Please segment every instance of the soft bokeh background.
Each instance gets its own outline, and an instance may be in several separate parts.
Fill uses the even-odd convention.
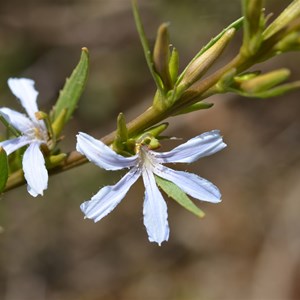
[[[300,113],[299,91],[288,95],[267,100],[246,99],[232,95],[224,95],[211,98],[216,105],[209,110],[171,119],[168,134],[186,139],[212,129],[220,129],[228,146],[225,150],[191,165],[179,165],[175,168],[197,173],[213,182],[222,190],[223,202],[217,205],[198,203],[207,216],[201,221],[168,199],[171,233],[169,242],[160,247],[148,242],[142,219],[143,187],[141,182],[135,185],[114,212],[97,224],[84,219],[79,207],[81,202],[88,199],[105,184],[113,184],[122,176],[122,172],[106,172],[90,164],[51,177],[45,197],[33,198],[28,195],[24,186],[2,195],[0,201],[0,300],[128,300],[143,299],[152,300],[279,299],[300,299]],[[20,76],[33,78],[39,91],[39,107],[44,110],[51,108],[64,81],[78,61],[81,47],[89,47],[92,66],[87,87],[81,100],[79,109],[65,131],[66,138],[61,147],[67,151],[75,148],[75,135],[80,129],[99,138],[114,129],[116,116],[122,110],[130,120],[151,104],[154,86],[148,73],[134,25],[129,0],[38,0],[5,0],[0,2],[0,88],[1,106],[20,107],[9,91],[6,82],[7,78]],[[153,42],[157,26],[163,21],[170,21],[171,40],[181,54],[181,68],[212,37],[240,15],[240,0],[162,0],[140,1],[141,12],[149,38]],[[280,67],[290,67],[294,79],[299,78],[300,53],[290,53],[262,65],[264,71]],[[269,0],[266,4],[267,12],[278,12],[291,1]],[[221,64],[230,59],[239,47],[240,34],[222,57]],[[164,148],[173,147],[179,142],[173,141]]]

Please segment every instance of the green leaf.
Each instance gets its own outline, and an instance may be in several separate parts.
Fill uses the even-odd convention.
[[[59,97],[55,105],[51,114],[52,123],[55,122],[58,117],[62,114],[65,109],[66,113],[64,120],[64,124],[62,126],[70,119],[73,114],[79,100],[84,90],[87,79],[89,66],[89,56],[87,48],[82,48],[82,52],[81,55],[80,60],[70,77],[66,79],[66,82],[63,88],[60,92]]]
[[[140,39],[143,49],[146,61],[150,72],[156,84],[158,90],[159,90],[163,93],[164,90],[162,82],[159,75],[155,71],[153,59],[152,55],[152,51],[150,50],[149,43],[146,36],[143,26],[142,22],[141,17],[138,10],[137,2],[136,0],[132,0],[132,6],[134,18],[136,26]]]
[[[193,104],[188,107],[187,107],[176,113],[173,115],[178,115],[185,114],[200,110],[207,109],[211,108],[214,104],[212,103],[202,102],[198,102]]]
[[[0,193],[4,190],[8,177],[8,164],[7,155],[3,148],[1,146],[0,148]]]
[[[205,213],[194,204],[190,199],[178,186],[171,182],[160,177],[156,176],[155,175],[155,180],[158,185],[169,197],[173,199],[186,209],[196,215],[197,217],[202,218],[205,216]]]

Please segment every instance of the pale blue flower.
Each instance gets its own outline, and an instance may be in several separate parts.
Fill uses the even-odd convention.
[[[0,142],[0,146],[2,146],[8,155],[20,148],[27,145],[28,146],[23,155],[22,164],[25,178],[28,184],[27,189],[32,196],[43,195],[43,191],[47,188],[48,180],[48,173],[45,164],[45,160],[42,152],[39,147],[43,144],[47,144],[49,138],[46,126],[43,120],[37,120],[36,113],[38,112],[37,101],[38,92],[34,89],[34,81],[26,78],[9,78],[8,83],[9,87],[14,95],[18,98],[21,104],[26,111],[27,115],[5,107],[0,108],[0,113],[5,119],[5,120],[21,133],[21,135],[15,138]]]
[[[186,193],[191,196],[197,199],[214,203],[221,202],[221,195],[219,189],[209,181],[191,173],[180,171],[176,171],[162,165],[164,163],[190,163],[195,161],[202,157],[210,155],[223,149],[226,145],[223,141],[217,129],[209,132],[202,134],[192,139],[168,152],[156,152],[148,149],[147,145],[139,145],[136,155],[129,157],[124,157],[118,154],[99,140],[97,140],[85,133],[79,133],[77,136],[77,151],[84,155],[92,162],[98,166],[107,170],[117,170],[127,168],[131,170],[115,185],[104,187],[88,201],[81,204],[81,209],[87,218],[92,219],[96,222],[108,214],[119,204],[133,184],[142,176],[145,188],[145,194],[143,212],[144,218],[144,222],[148,235],[149,241],[158,243],[160,246],[163,241],[167,241],[169,237],[169,231],[167,207],[166,203],[156,184],[154,174],[174,183]]]

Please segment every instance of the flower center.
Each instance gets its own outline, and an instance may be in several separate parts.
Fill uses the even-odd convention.
[[[35,126],[31,128],[26,132],[23,133],[32,139],[42,141],[46,143],[48,139],[48,135],[42,127],[37,124],[34,124]]]
[[[151,170],[158,164],[156,161],[154,156],[148,151],[148,147],[144,145],[142,145],[139,149],[140,165],[141,168],[145,168],[146,169]]]

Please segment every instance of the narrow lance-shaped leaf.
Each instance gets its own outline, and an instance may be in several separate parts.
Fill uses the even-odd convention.
[[[8,164],[7,155],[3,148],[1,146],[0,148],[0,193],[4,190],[8,177]]]
[[[176,113],[173,115],[178,115],[185,114],[200,110],[207,109],[211,108],[214,104],[213,103],[201,102],[203,101],[190,105],[192,106],[187,107]]]
[[[156,84],[158,91],[159,89],[162,93],[163,92],[163,88],[162,83],[160,77],[156,72],[154,68],[154,64],[151,50],[150,49],[148,41],[145,33],[140,15],[138,9],[136,0],[132,0],[132,6],[134,18],[136,26],[140,39],[143,49],[147,64],[150,72]]]
[[[66,82],[63,88],[60,92],[59,97],[51,113],[51,118],[53,123],[61,115],[64,110],[66,110],[66,114],[64,120],[64,124],[70,119],[73,114],[79,100],[84,90],[88,75],[89,63],[89,56],[87,48],[82,48],[82,52],[81,55],[80,60],[76,67],[69,78],[67,78]]]
[[[156,176],[155,175],[155,180],[158,185],[166,194],[177,202],[186,209],[194,214],[198,217],[201,218],[205,216],[205,213],[192,202],[192,201],[178,186],[171,182],[160,177]]]

